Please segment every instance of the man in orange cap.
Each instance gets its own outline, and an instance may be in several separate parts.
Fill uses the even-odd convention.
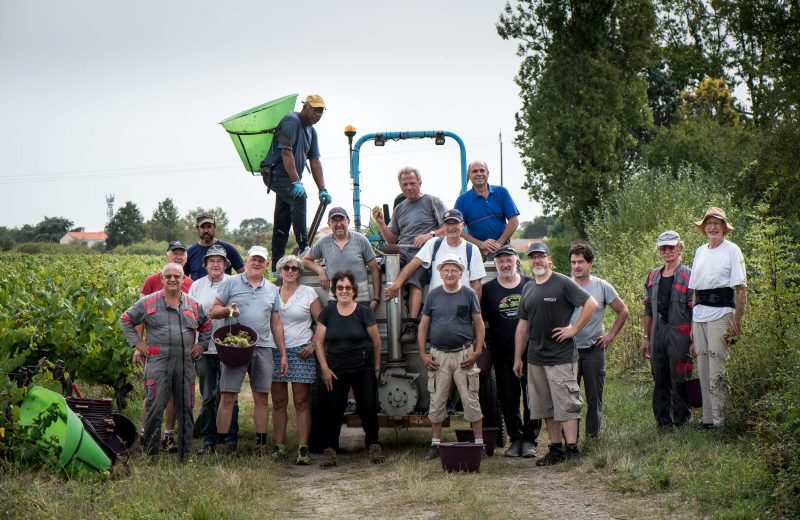
[[[275,272],[278,260],[284,256],[290,227],[294,229],[295,238],[300,251],[304,251],[308,245],[308,234],[306,222],[306,191],[301,179],[308,158],[312,176],[318,188],[320,201],[330,204],[332,199],[325,186],[316,130],[312,127],[321,119],[325,109],[325,102],[321,96],[314,94],[305,97],[301,111],[287,114],[278,125],[270,149],[261,164],[262,179],[266,186],[277,194],[273,220],[272,261],[271,270]]]

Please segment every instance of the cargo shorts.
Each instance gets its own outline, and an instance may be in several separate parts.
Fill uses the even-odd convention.
[[[267,347],[255,347],[252,359],[249,364],[237,367],[231,367],[221,362],[220,391],[228,393],[239,393],[246,373],[250,376],[251,391],[259,393],[269,393],[271,388],[274,368],[273,362],[272,349]]]
[[[531,412],[531,420],[551,418],[560,422],[571,420],[580,419],[583,401],[577,379],[577,362],[548,366],[528,364],[528,399]]]
[[[481,411],[479,399],[479,388],[480,370],[476,365],[468,370],[463,370],[459,364],[470,354],[474,351],[474,346],[455,352],[451,352],[431,347],[430,354],[433,360],[439,363],[439,369],[435,371],[428,371],[428,390],[430,394],[430,403],[428,416],[431,423],[442,423],[447,415],[446,404],[451,392],[452,385],[455,381],[463,406],[464,419],[471,423],[482,419],[483,415]]]

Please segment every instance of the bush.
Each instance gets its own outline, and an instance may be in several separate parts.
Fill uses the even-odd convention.
[[[18,244],[15,249],[16,252],[26,254],[50,254],[61,255],[65,254],[74,255],[81,255],[97,253],[99,252],[82,244],[75,243],[71,244],[64,244],[44,242],[28,242],[26,243]]]
[[[753,431],[758,436],[766,460],[770,462],[777,481],[773,496],[777,516],[800,518],[800,412],[800,284],[800,267],[797,262],[798,243],[785,233],[786,228],[775,218],[766,216],[768,205],[762,204],[757,207],[755,223],[747,238],[751,248],[747,259],[749,307],[745,315],[745,332],[741,341],[732,348],[729,364],[730,399],[725,414],[727,427],[735,432]]]
[[[619,374],[635,368],[644,367],[639,351],[643,334],[641,320],[643,312],[644,281],[650,270],[662,264],[655,247],[657,236],[668,228],[677,231],[685,243],[682,262],[690,267],[696,248],[705,241],[693,225],[693,221],[700,218],[711,205],[725,208],[731,221],[736,223],[737,237],[745,225],[739,225],[740,214],[733,206],[728,195],[709,185],[700,172],[690,168],[685,168],[674,174],[660,170],[641,170],[625,189],[608,199],[587,226],[588,240],[595,248],[597,258],[592,272],[611,283],[629,308],[630,316],[626,325],[621,331],[608,355],[609,371]]]

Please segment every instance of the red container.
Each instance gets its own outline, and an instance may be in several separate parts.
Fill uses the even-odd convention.
[[[482,446],[471,442],[456,442],[454,443],[442,443],[439,445],[440,451],[440,457],[443,470],[447,472],[468,472],[470,473],[479,472],[482,452]]]
[[[683,388],[688,398],[688,402],[692,408],[702,408],[702,396],[701,387],[699,379],[695,378],[679,383]]]
[[[499,428],[493,427],[482,428],[483,434],[483,441],[488,456],[492,456],[496,446],[496,441]],[[458,442],[467,442],[474,443],[475,438],[472,429],[457,429],[455,430],[456,437]]]
[[[249,364],[254,352],[254,346],[258,339],[258,334],[254,329],[240,324],[222,326],[213,333],[212,338],[216,347],[220,361],[229,366],[236,367]],[[230,346],[220,342],[229,333],[236,335],[242,331],[247,332],[251,339],[250,344],[246,347],[242,347]]]

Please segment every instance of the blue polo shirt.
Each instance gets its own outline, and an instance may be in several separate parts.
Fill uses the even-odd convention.
[[[485,240],[489,239],[498,240],[505,229],[508,220],[520,213],[509,192],[505,187],[489,185],[489,194],[486,199],[472,189],[459,196],[454,207],[461,212],[464,218],[466,230],[473,238],[480,240]]]
[[[279,124],[276,131],[269,151],[261,164],[262,169],[271,165],[273,174],[288,175],[281,159],[281,150],[286,149],[292,150],[294,156],[297,173],[301,178],[305,167],[306,159],[316,159],[320,157],[316,130],[302,119],[298,112],[292,112],[284,117]]]
[[[237,271],[245,266],[242,258],[235,247],[231,244],[221,240],[217,240],[214,244],[208,246],[203,246],[197,243],[189,247],[187,251],[187,261],[184,267],[184,274],[190,276],[192,280],[198,280],[204,277],[208,274],[204,264],[204,259],[206,252],[215,244],[224,248],[228,259],[231,265],[225,269],[225,273],[229,275],[233,274],[233,270]]]

